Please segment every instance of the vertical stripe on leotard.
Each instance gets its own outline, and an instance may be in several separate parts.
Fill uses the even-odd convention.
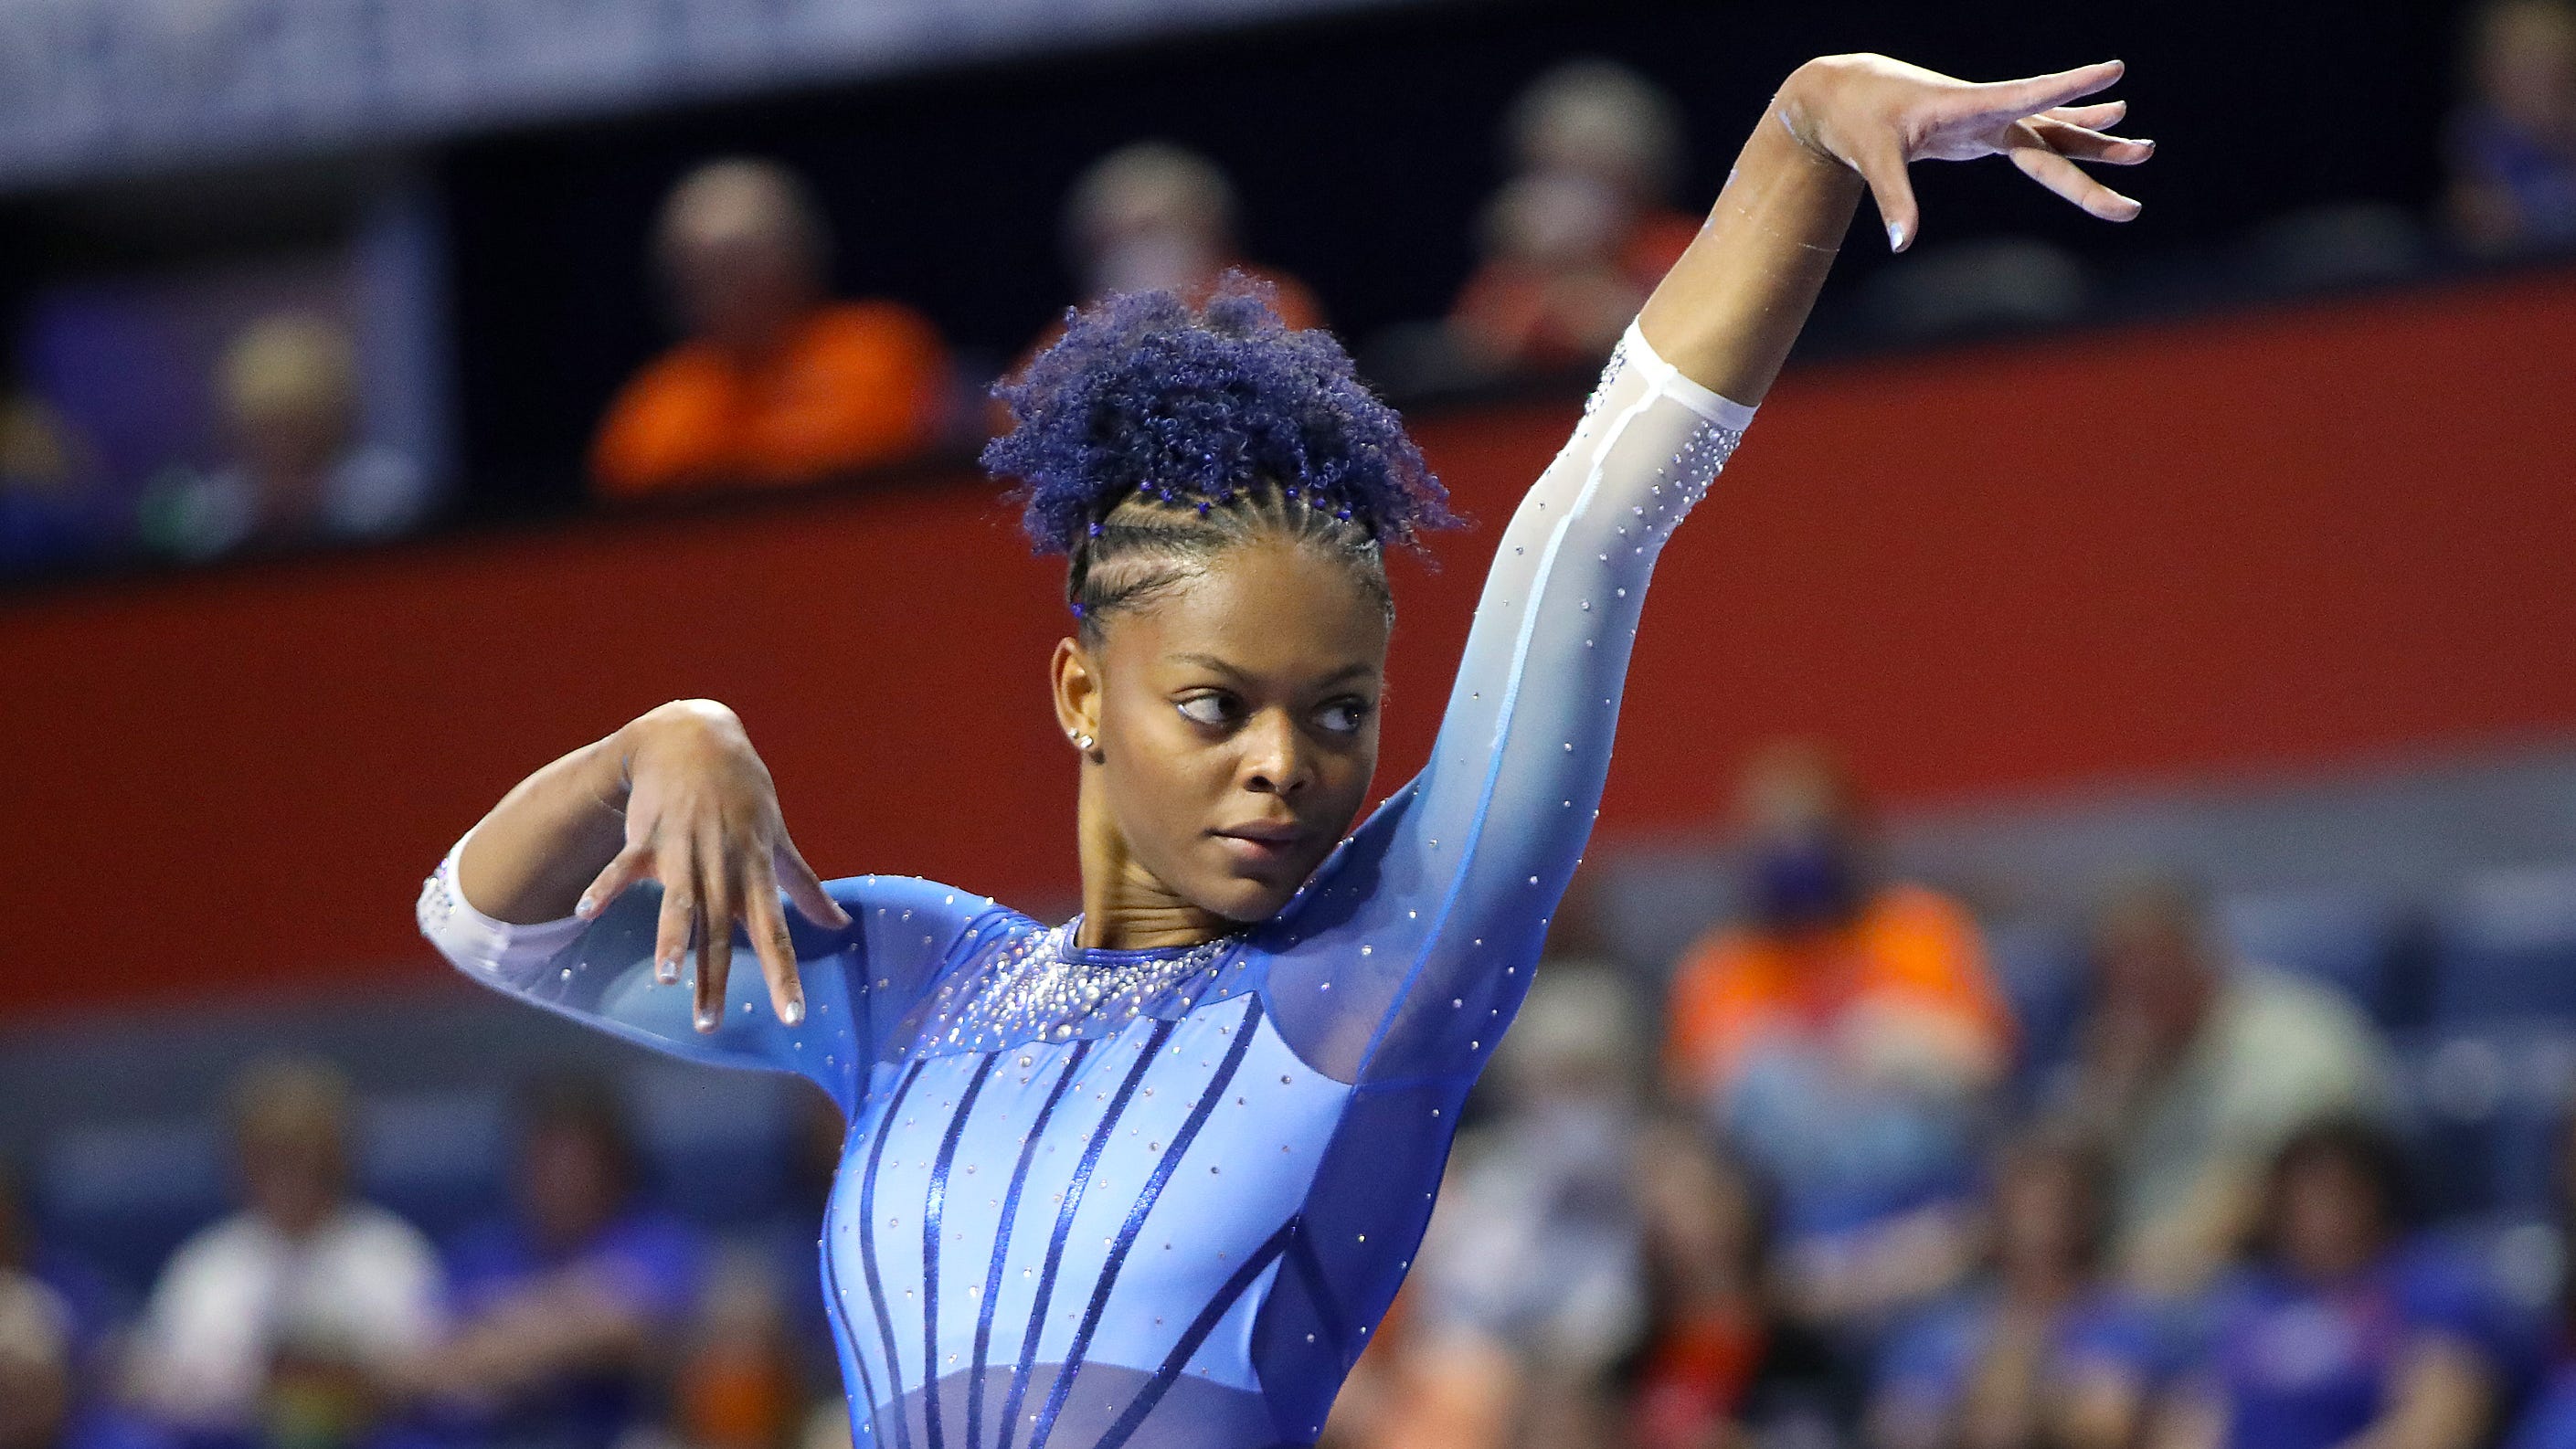
[[[1261,1014],[1260,997],[1251,996],[1219,1066],[1147,1180],[1108,1253],[1066,1357],[1057,1374],[1028,1441],[1028,1449],[1043,1449],[1082,1364],[1125,1260],[1160,1193],[1226,1089],[1245,1056]]]
[[[837,1259],[827,1222],[821,1245],[824,1295],[828,1316],[837,1328],[841,1341],[851,1346],[851,1360],[860,1376],[860,1391],[868,1411],[868,1434],[872,1442],[876,1440],[876,1420],[879,1404],[864,1355],[858,1349],[858,1340],[848,1317],[837,1266]]]
[[[1138,1059],[1121,1083],[1091,1137],[1067,1187],[1039,1279],[1016,1374],[1006,1397],[998,1449],[1011,1449],[1019,1409],[1033,1368],[1047,1309],[1070,1230],[1092,1172],[1122,1112],[1175,1026],[1171,1021],[1158,1021],[1142,1046]]]
[[[1158,1369],[1137,1392],[1130,1404],[1095,1443],[1092,1449],[1117,1449],[1126,1442],[1186,1368],[1189,1360],[1239,1298],[1280,1253],[1297,1230],[1297,1219],[1290,1219],[1251,1254],[1190,1323]]]
[[[1080,1070],[1083,1060],[1096,1043],[1090,1038],[1078,1042],[1065,1060],[1063,1069],[1023,1138],[1015,1168],[1001,1205],[989,1271],[975,1335],[967,1391],[967,1434],[970,1449],[981,1449],[980,1422],[984,1380],[996,1304],[1004,1277],[1017,1205],[1034,1155],[1053,1111]]]
[[[900,1111],[905,1098],[923,1070],[929,1058],[916,1058],[906,1069],[888,1103],[865,1169],[859,1207],[861,1248],[864,1273],[886,1359],[896,1415],[896,1438],[899,1449],[910,1449],[908,1419],[902,1408],[902,1379],[898,1348],[880,1277],[873,1241],[874,1195],[883,1152],[893,1133],[884,1129],[883,1122],[892,1120]]]
[[[923,1218],[924,1344],[924,1372],[923,1385],[926,1442],[929,1449],[944,1449],[944,1432],[939,1412],[937,1354],[939,1320],[939,1235],[944,1207],[946,1182],[961,1136],[978,1096],[999,1058],[988,1054],[979,1064],[954,1109],[934,1165],[926,1193]]]

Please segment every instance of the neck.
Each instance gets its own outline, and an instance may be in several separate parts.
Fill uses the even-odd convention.
[[[1076,812],[1082,879],[1082,920],[1075,944],[1084,948],[1143,949],[1194,945],[1233,931],[1236,924],[1189,902],[1163,884],[1133,854],[1107,808],[1101,789],[1095,784],[1097,767],[1084,763]]]

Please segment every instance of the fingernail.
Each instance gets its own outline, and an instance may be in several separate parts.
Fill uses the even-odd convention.
[[[787,1025],[794,1026],[800,1024],[804,1017],[805,1007],[801,998],[790,998],[782,1011],[782,1019]]]
[[[595,902],[591,895],[586,894],[577,902],[574,913],[577,918],[587,919],[592,915],[595,909]]]
[[[679,963],[676,957],[665,959],[658,963],[656,970],[657,980],[663,984],[673,984],[679,979]]]
[[[1904,232],[1901,224],[1890,222],[1887,227],[1887,232],[1890,246],[1892,251],[1902,251],[1904,244]]]
[[[720,1019],[718,1013],[711,1007],[700,1007],[695,1014],[695,1029],[702,1033],[714,1032]]]

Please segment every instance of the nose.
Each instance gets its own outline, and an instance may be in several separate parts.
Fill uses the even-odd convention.
[[[1292,800],[1312,782],[1312,765],[1303,735],[1286,710],[1267,710],[1256,716],[1239,737],[1245,744],[1240,773],[1244,787],[1254,793],[1273,794]]]

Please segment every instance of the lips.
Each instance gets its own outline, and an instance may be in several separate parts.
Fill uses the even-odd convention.
[[[1266,866],[1285,862],[1293,856],[1306,833],[1295,824],[1286,822],[1254,822],[1210,832],[1240,864]]]

